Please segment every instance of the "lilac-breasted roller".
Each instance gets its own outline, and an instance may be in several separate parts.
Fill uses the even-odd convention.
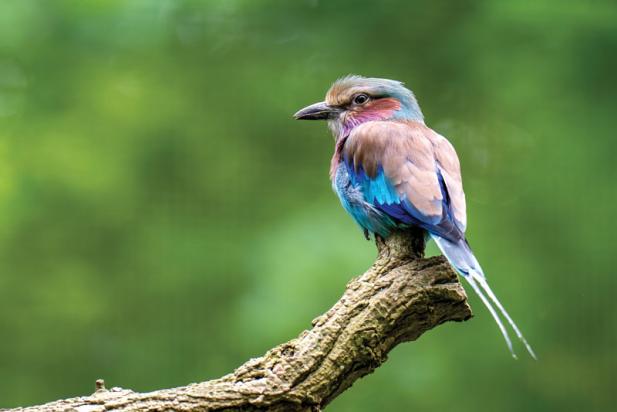
[[[497,323],[511,353],[516,358],[509,335],[493,304],[511,326],[532,357],[534,353],[517,326],[489,287],[484,274],[465,237],[466,223],[466,205],[457,153],[449,141],[425,125],[423,114],[413,93],[400,82],[386,79],[347,76],[335,82],[327,93],[325,101],[308,106],[294,114],[295,119],[314,120],[327,120],[335,140],[335,148],[330,170],[333,188],[345,209],[362,228],[367,239],[372,234],[387,238],[392,231],[418,226],[430,235],[453,267],[474,289]]]

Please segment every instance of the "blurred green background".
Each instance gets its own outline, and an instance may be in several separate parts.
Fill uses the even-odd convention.
[[[387,363],[334,401],[329,411],[609,411],[617,402],[615,241],[617,64],[617,4],[613,1],[424,1],[84,1],[3,0],[0,4],[0,406],[12,407],[91,393],[96,379],[143,392],[217,377],[299,333],[339,298],[347,281],[365,270],[376,256],[373,244],[366,242],[331,191],[327,173],[333,144],[324,124],[292,121],[292,112],[321,99],[333,79],[351,73],[403,80],[416,92],[430,126],[451,139],[461,158],[468,201],[469,237],[495,289],[538,352],[541,361],[512,360],[492,319],[475,296],[470,297],[476,316],[470,323],[443,325],[414,343],[397,347]]]

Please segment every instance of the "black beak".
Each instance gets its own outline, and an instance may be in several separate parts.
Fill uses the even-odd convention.
[[[325,102],[319,102],[304,108],[300,110],[293,115],[296,120],[325,120],[337,117],[341,109],[327,105]]]

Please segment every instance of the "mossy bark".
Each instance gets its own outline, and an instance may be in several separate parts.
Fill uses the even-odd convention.
[[[370,373],[386,361],[388,353],[399,343],[414,340],[428,330],[447,321],[464,321],[472,316],[465,293],[456,276],[443,257],[424,258],[424,237],[420,231],[396,233],[386,240],[377,239],[378,256],[374,264],[362,275],[350,281],[342,297],[332,308],[312,322],[312,329],[303,331],[297,338],[273,348],[260,358],[251,359],[232,373],[215,380],[147,393],[140,393],[118,388],[108,389],[98,380],[96,392],[89,396],[62,400],[35,407],[13,409],[12,411],[76,411],[80,412],[131,411],[319,411],[358,379]]]

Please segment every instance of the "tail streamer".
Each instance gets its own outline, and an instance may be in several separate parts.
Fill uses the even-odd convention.
[[[506,328],[493,304],[495,305],[501,314],[506,320],[531,356],[537,360],[535,353],[523,335],[518,327],[512,319],[489,286],[485,276],[478,262],[466,241],[464,239],[457,242],[453,242],[436,235],[431,234],[437,245],[453,267],[471,286],[487,308],[497,324],[505,340],[511,354],[516,360],[517,356],[514,351],[511,339]]]

